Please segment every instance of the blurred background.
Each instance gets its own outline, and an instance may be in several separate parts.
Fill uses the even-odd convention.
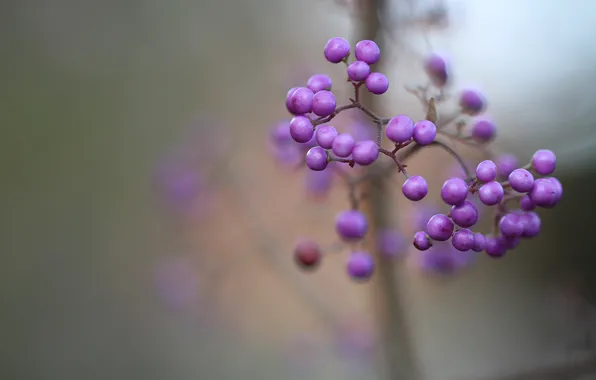
[[[596,369],[595,254],[590,237],[596,225],[593,205],[596,133],[593,117],[596,70],[596,3],[588,1],[387,1],[379,13],[377,1],[331,0],[176,1],[10,0],[0,3],[1,171],[0,193],[3,206],[0,273],[0,379],[404,379],[408,380],[577,379]],[[383,264],[395,276],[397,286],[390,290],[376,280],[362,284],[351,281],[345,273],[346,250],[338,249],[333,225],[336,212],[348,207],[347,192],[336,179],[295,169],[296,152],[275,152],[270,145],[270,130],[289,117],[282,100],[290,87],[301,85],[314,73],[328,73],[334,80],[334,91],[342,104],[350,96],[340,67],[325,62],[322,51],[328,38],[342,36],[355,43],[367,20],[358,16],[363,9],[380,20],[376,34],[383,47],[382,69],[390,79],[390,91],[375,102],[383,116],[405,113],[420,119],[426,113],[403,86],[423,84],[422,57],[433,49],[449,54],[455,74],[453,93],[470,84],[483,90],[490,102],[489,113],[500,128],[494,151],[515,153],[523,165],[537,148],[551,148],[559,156],[557,175],[566,190],[559,207],[542,213],[543,233],[497,261],[484,256],[421,255],[410,249],[410,237],[422,215],[437,208],[438,186],[457,169],[444,152],[422,152],[408,170],[431,177],[430,200],[414,207],[400,195],[401,177],[392,178],[391,220],[385,235]],[[294,242],[303,237],[313,237],[330,252],[316,273],[302,273],[292,262]],[[401,340],[387,342],[382,310],[389,303],[398,314]],[[362,123],[355,112],[338,116],[337,127],[356,131]],[[407,355],[387,358],[387,344],[400,346]],[[463,148],[466,159],[476,163],[479,155]],[[395,377],[401,365],[411,372]]]

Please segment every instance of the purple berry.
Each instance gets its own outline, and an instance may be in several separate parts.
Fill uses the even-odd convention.
[[[477,115],[485,109],[486,105],[486,101],[483,95],[479,92],[471,89],[468,89],[461,92],[459,104],[463,112],[473,116]]]
[[[412,138],[414,131],[414,123],[408,116],[404,115],[399,115],[390,119],[386,127],[385,133],[388,138],[392,141],[396,143],[402,143],[408,141]]]
[[[369,66],[366,62],[362,61],[355,61],[348,65],[347,72],[349,79],[356,82],[364,81],[369,75],[371,71]]]
[[[523,228],[522,237],[529,238],[537,236],[539,234],[541,227],[541,220],[539,216],[534,212],[526,212],[520,216],[521,221]]]
[[[336,108],[336,101],[335,97],[332,92],[326,90],[322,90],[314,94],[312,101],[312,112],[318,116],[324,117],[328,116],[334,112]]]
[[[380,95],[384,93],[388,90],[389,84],[388,78],[384,74],[375,72],[369,74],[365,81],[365,85],[369,92],[374,93],[372,94]]]
[[[538,178],[534,182],[534,186],[529,194],[532,201],[536,206],[547,208],[552,208],[559,202],[562,196],[562,187],[559,181],[552,177]]]
[[[291,111],[296,114],[305,114],[311,112],[312,107],[313,103],[313,98],[314,94],[309,88],[303,87],[299,87],[291,93],[289,101]]]
[[[447,64],[446,60],[438,54],[434,53],[426,58],[424,65],[425,70],[431,81],[436,87],[443,87],[447,82],[449,75]]]
[[[468,185],[464,180],[460,178],[455,177],[447,180],[443,185],[441,191],[441,197],[446,204],[451,205],[457,205],[462,204],[465,200],[468,194]]]
[[[444,214],[434,214],[429,220],[426,227],[428,235],[434,240],[439,241],[448,241],[452,234],[453,234],[454,226],[453,222]]]
[[[334,140],[332,144],[332,150],[335,155],[342,158],[348,157],[351,154],[355,144],[354,138],[350,134],[344,133],[340,133]]]
[[[326,169],[328,163],[326,150],[318,146],[316,146],[310,149],[309,149],[306,155],[306,164],[311,170],[316,171],[321,171]]]
[[[486,143],[494,139],[496,132],[496,128],[495,124],[491,120],[485,119],[479,119],[475,121],[475,122],[472,128],[472,137],[476,142],[481,143]]]
[[[306,172],[305,184],[307,195],[310,199],[317,200],[323,200],[327,199],[328,194],[333,184],[334,174],[333,170],[329,170],[329,165],[326,170],[316,171],[310,170]]]
[[[508,177],[512,171],[519,167],[518,160],[514,155],[510,154],[504,154],[499,156],[496,162],[497,166],[498,175],[504,179]]]
[[[486,238],[483,234],[479,233],[474,233],[474,243],[472,249],[473,251],[477,252],[481,252],[485,250],[486,246]]]
[[[338,136],[338,132],[335,127],[329,126],[320,126],[316,131],[316,141],[319,145],[321,147],[325,149],[331,149],[334,139]]]
[[[475,237],[473,232],[468,229],[460,229],[454,233],[452,239],[452,243],[453,247],[459,251],[465,252],[470,250],[474,247],[474,243]]]
[[[497,239],[505,248],[506,250],[510,250],[514,249],[518,246],[521,241],[521,238],[517,236],[504,236],[500,235]]]
[[[359,142],[355,144],[352,150],[352,157],[355,163],[364,166],[369,165],[376,161],[379,155],[379,149],[376,142],[371,140],[365,140]]]
[[[315,74],[308,79],[307,83],[307,87],[315,94],[320,91],[325,90],[330,91],[332,87],[332,81],[330,77],[326,75],[322,74]]]
[[[485,252],[490,256],[494,258],[499,258],[505,255],[506,251],[506,248],[502,240],[494,237],[486,237],[486,243]]]
[[[532,174],[528,170],[521,168],[512,171],[508,178],[509,183],[512,189],[519,192],[524,193],[531,191],[534,183],[534,178]]]
[[[533,169],[539,174],[544,175],[548,175],[554,172],[556,167],[556,157],[554,153],[550,150],[544,149],[536,151],[532,157],[531,162]]]
[[[500,203],[504,196],[504,190],[502,186],[499,182],[494,181],[490,181],[480,187],[478,191],[479,198],[482,203],[488,206],[492,206]]]
[[[404,246],[404,238],[400,232],[395,230],[389,229],[385,229],[387,230],[382,230],[377,233],[376,241],[376,245],[379,252],[383,256],[388,258],[392,258],[400,256],[403,252]]]
[[[307,143],[313,138],[314,134],[314,128],[309,118],[302,116],[295,116],[290,122],[290,133],[292,137],[296,142],[301,143]]]
[[[517,237],[521,236],[524,228],[523,224],[518,215],[513,213],[508,213],[501,218],[499,224],[499,228],[502,235],[508,237]]]
[[[476,169],[476,175],[478,179],[483,182],[489,182],[495,180],[497,175],[497,166],[492,160],[486,160],[479,163]]]
[[[303,240],[298,242],[294,250],[294,260],[297,265],[303,269],[308,270],[312,270],[316,268],[320,263],[322,256],[321,250],[318,244],[311,240]]]
[[[289,120],[283,120],[276,125],[271,131],[270,135],[271,141],[274,145],[284,147],[295,143],[290,133]]]
[[[324,55],[327,60],[332,63],[338,63],[348,57],[350,53],[350,46],[347,40],[340,37],[330,38],[326,44],[324,50]]]
[[[529,195],[526,195],[522,197],[519,202],[520,206],[521,209],[525,211],[530,211],[534,210],[536,206],[532,201],[532,200]]]
[[[410,176],[404,183],[402,187],[402,192],[406,198],[412,201],[419,201],[423,199],[427,195],[428,191],[428,186],[426,181],[423,177],[419,176]]]
[[[415,123],[413,133],[413,137],[416,142],[420,145],[428,145],[432,143],[436,137],[437,131],[436,125],[432,122],[427,120],[422,120]]]
[[[374,271],[375,265],[373,257],[369,254],[365,252],[354,252],[350,254],[346,265],[349,276],[356,280],[365,280],[370,278]]]
[[[292,103],[291,100],[292,94],[300,87],[293,87],[287,92],[286,99],[286,107],[289,112],[294,115],[299,114],[294,108]]]
[[[339,213],[336,218],[336,230],[340,237],[347,240],[355,240],[363,238],[368,230],[368,223],[364,214],[357,210],[348,210]]]
[[[432,245],[432,243],[428,235],[423,231],[417,231],[414,236],[413,243],[414,247],[421,251],[425,251],[429,249]]]
[[[469,228],[473,226],[477,223],[479,216],[478,210],[476,206],[470,201],[466,200],[462,204],[453,206],[450,214],[453,221],[455,223],[459,226],[465,228]]]
[[[362,61],[370,65],[375,64],[380,58],[380,49],[377,44],[373,41],[369,40],[363,40],[358,42],[355,46],[355,55],[357,60]]]

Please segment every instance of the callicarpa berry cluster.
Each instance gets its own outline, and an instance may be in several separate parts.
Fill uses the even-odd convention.
[[[438,120],[435,104],[448,98],[445,92],[450,76],[448,64],[444,58],[434,52],[425,59],[424,68],[429,78],[429,85],[406,89],[421,101],[426,110],[425,120],[414,121],[406,115],[399,114],[389,118],[378,116],[360,102],[362,87],[373,94],[382,95],[390,88],[388,78],[382,73],[373,71],[372,66],[380,60],[381,50],[374,41],[364,40],[357,43],[353,51],[355,59],[350,62],[351,45],[344,38],[332,38],[325,44],[324,55],[328,62],[346,65],[347,82],[354,88],[354,95],[346,105],[339,105],[333,92],[331,78],[323,74],[312,75],[305,86],[289,89],[286,98],[286,108],[294,116],[289,123],[281,123],[273,134],[273,142],[280,152],[298,146],[303,155],[302,163],[314,172],[336,172],[348,186],[351,208],[340,212],[336,215],[335,228],[342,242],[352,247],[347,263],[347,272],[354,280],[366,280],[374,273],[375,263],[372,255],[359,247],[369,228],[369,222],[359,207],[358,185],[380,176],[386,176],[396,170],[406,178],[402,186],[402,193],[409,201],[418,202],[428,195],[428,183],[422,176],[409,174],[405,162],[423,147],[440,147],[456,159],[466,174],[465,178],[453,177],[446,180],[441,189],[441,200],[450,207],[450,212],[433,214],[426,222],[425,228],[415,233],[411,244],[420,251],[427,251],[437,242],[450,242],[457,252],[484,252],[491,257],[500,257],[517,246],[522,238],[533,238],[540,232],[541,220],[533,210],[537,207],[553,208],[562,197],[562,185],[556,178],[549,176],[555,171],[556,157],[552,151],[544,149],[536,151],[527,165],[520,168],[514,156],[506,155],[494,160],[483,160],[472,173],[458,154],[438,137],[443,136],[451,141],[482,149],[491,158],[487,145],[495,138],[496,126],[490,119],[481,116],[486,108],[486,98],[478,91],[470,88],[460,92],[458,112],[453,116]],[[341,133],[329,123],[340,113],[350,109],[358,109],[376,125],[376,139],[356,139],[352,133]],[[295,262],[302,268],[312,270],[320,264],[323,253],[321,246],[313,240],[302,240],[294,247]],[[487,234],[471,230],[479,220],[478,203],[495,208],[493,231]],[[467,122],[457,119],[461,117],[475,117],[470,129]],[[392,149],[384,148],[384,138],[391,142]],[[373,166],[382,156],[388,159]],[[352,170],[369,166],[367,171]],[[429,96],[429,91],[436,91],[435,96]]]

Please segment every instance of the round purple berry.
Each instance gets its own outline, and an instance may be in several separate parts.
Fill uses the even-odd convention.
[[[355,55],[357,60],[362,61],[370,65],[375,64],[380,58],[380,49],[377,44],[373,41],[369,40],[363,40],[358,42],[355,46]]]
[[[501,218],[499,224],[499,228],[502,235],[508,237],[518,237],[522,235],[523,229],[523,224],[518,215],[514,213],[508,213]]]
[[[422,120],[415,123],[413,131],[413,137],[416,142],[420,145],[428,145],[432,143],[436,137],[437,131],[436,125],[432,122],[428,120]]]
[[[292,111],[297,114],[305,114],[311,112],[313,103],[313,98],[314,94],[309,88],[305,87],[299,87],[291,93],[289,101]]]
[[[544,149],[536,151],[532,157],[531,162],[533,169],[539,174],[544,175],[548,175],[554,172],[556,167],[556,157],[554,153],[550,150]]]
[[[332,150],[335,155],[342,158],[348,157],[351,154],[355,144],[354,138],[350,134],[344,133],[340,133],[333,141],[332,146]]]
[[[499,182],[494,181],[490,181],[480,187],[478,191],[479,198],[482,203],[488,206],[492,206],[500,203],[504,196],[504,190],[502,186]]]
[[[441,197],[446,204],[451,205],[457,205],[462,204],[465,200],[468,194],[468,186],[466,182],[460,178],[454,177],[447,180],[443,185],[441,191]]]
[[[534,212],[526,212],[520,216],[521,221],[523,228],[522,237],[529,238],[537,236],[539,234],[541,227],[541,220],[539,216]]]
[[[324,50],[324,55],[327,60],[332,63],[338,63],[348,57],[350,53],[350,46],[347,40],[340,37],[330,38],[326,44]]]
[[[350,254],[347,261],[346,268],[349,275],[352,279],[361,281],[369,279],[373,273],[375,268],[374,258],[369,254],[365,252],[358,251]]]
[[[292,138],[297,142],[301,143],[305,143],[309,142],[314,135],[314,128],[309,118],[302,116],[295,116],[290,122],[290,133]]]
[[[271,131],[270,135],[271,141],[274,145],[282,147],[288,146],[290,144],[295,144],[290,132],[289,124],[290,126],[289,120],[283,120],[276,125]]]
[[[514,249],[518,246],[521,241],[521,237],[517,236],[502,236],[502,235],[497,238],[500,242],[505,248],[506,250],[510,250]]]
[[[470,201],[467,200],[462,203],[463,204],[452,206],[450,215],[454,223],[461,227],[465,228],[469,228],[473,226],[477,223],[479,216],[478,210],[476,206]]]
[[[518,160],[514,155],[510,154],[503,154],[497,158],[496,162],[498,175],[502,178],[508,178],[508,177],[512,171],[519,167]]]
[[[552,208],[559,202],[562,196],[562,187],[560,183],[557,179],[550,177],[536,179],[534,182],[534,186],[529,194],[533,203],[537,206],[545,208]]]
[[[396,143],[402,143],[408,141],[412,138],[414,131],[414,124],[412,120],[408,116],[404,115],[399,115],[390,119],[386,127],[385,133],[388,138],[392,141]]]
[[[473,251],[477,252],[481,252],[485,250],[486,246],[486,237],[481,233],[474,233],[474,243],[472,249]]]
[[[376,142],[371,140],[365,140],[359,142],[355,144],[352,150],[352,157],[355,163],[364,166],[369,165],[376,161],[379,155],[379,149]]]
[[[400,232],[396,230],[390,229],[385,229],[378,232],[376,238],[376,246],[380,254],[388,258],[392,258],[400,256],[403,252],[404,244],[404,238]]]
[[[413,244],[415,248],[421,251],[425,251],[429,249],[432,245],[432,243],[428,235],[423,231],[419,231],[414,234]]]
[[[491,257],[495,258],[499,258],[505,255],[506,252],[506,248],[502,240],[494,237],[487,237],[486,240],[485,252]]]
[[[424,65],[425,70],[431,81],[436,87],[443,87],[447,82],[449,75],[447,63],[445,59],[438,54],[433,53],[426,58]]]
[[[332,79],[328,76],[324,74],[315,74],[308,79],[307,83],[307,87],[315,94],[320,91],[325,90],[330,91],[332,87]]]
[[[336,218],[336,230],[340,237],[347,240],[354,240],[363,238],[368,230],[368,223],[366,217],[361,211],[355,210],[348,210],[339,213]]]
[[[429,220],[426,227],[428,235],[434,240],[439,241],[448,241],[452,234],[453,234],[454,226],[453,222],[444,214],[434,214]]]
[[[334,139],[338,136],[338,132],[335,127],[329,126],[320,126],[316,131],[316,141],[319,145],[321,147],[325,149],[331,149]]]
[[[525,211],[530,211],[534,210],[536,206],[529,195],[526,195],[522,197],[519,202],[520,208]]]
[[[423,199],[427,195],[428,191],[428,185],[425,179],[421,176],[411,176],[406,180],[402,186],[402,192],[406,198],[412,201],[419,201]]]
[[[312,112],[318,116],[324,117],[328,116],[334,112],[336,108],[336,101],[335,97],[333,93],[327,90],[322,90],[314,94],[312,101]]]
[[[468,89],[461,92],[459,104],[463,112],[473,116],[477,115],[485,109],[486,105],[486,101],[483,95],[479,92],[471,89]]]
[[[454,233],[452,239],[452,243],[453,247],[459,251],[465,252],[471,250],[474,246],[474,233],[468,229],[460,229]]]
[[[287,92],[286,99],[286,107],[289,112],[294,115],[299,114],[294,108],[294,107],[291,101],[292,94],[299,88],[297,87],[293,87]]]
[[[375,72],[369,74],[365,81],[365,85],[369,92],[378,95],[384,94],[388,90],[389,84],[388,78],[384,74]]]
[[[326,150],[319,146],[316,146],[310,149],[309,149],[306,155],[306,164],[311,170],[316,171],[321,171],[326,169],[328,163]]]
[[[477,165],[476,172],[477,179],[483,182],[489,182],[495,180],[497,175],[497,165],[493,161],[489,160],[484,160]]]
[[[352,63],[348,65],[347,70],[348,78],[353,81],[358,82],[366,80],[370,73],[371,72],[369,64],[363,61],[359,61],[352,62]]]
[[[309,199],[317,201],[321,200],[322,201],[328,199],[329,191],[333,185],[334,175],[334,171],[327,169],[326,170],[318,171],[309,170],[306,174],[304,183],[306,192]]]
[[[512,171],[508,178],[509,183],[512,189],[519,192],[524,193],[531,191],[534,183],[534,178],[532,174],[528,170],[521,168]]]
[[[496,128],[495,124],[491,120],[485,119],[477,119],[473,125],[472,130],[472,137],[476,142],[481,143],[486,143],[494,139],[496,132]]]

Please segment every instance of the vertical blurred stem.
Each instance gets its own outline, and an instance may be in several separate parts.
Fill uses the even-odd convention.
[[[377,253],[377,266],[375,294],[377,297],[379,322],[381,326],[381,340],[384,352],[385,376],[388,380],[416,380],[420,378],[419,370],[412,343],[409,334],[401,292],[401,288],[395,272],[395,263],[385,259]],[[377,178],[371,182],[365,191],[369,195],[366,199],[365,207],[368,211],[372,226],[371,236],[375,236],[376,232],[391,225],[390,213],[394,210],[393,204],[387,181],[381,178]],[[380,38],[380,21],[378,15],[386,4],[386,0],[357,1],[357,17],[353,42],[365,39],[374,40],[383,48]],[[366,91],[362,91],[361,101],[374,112],[379,112],[378,96],[372,95]],[[377,70],[381,71],[382,58],[377,65]],[[376,251],[376,246],[371,246],[371,251]],[[373,245],[376,239],[371,239]]]

